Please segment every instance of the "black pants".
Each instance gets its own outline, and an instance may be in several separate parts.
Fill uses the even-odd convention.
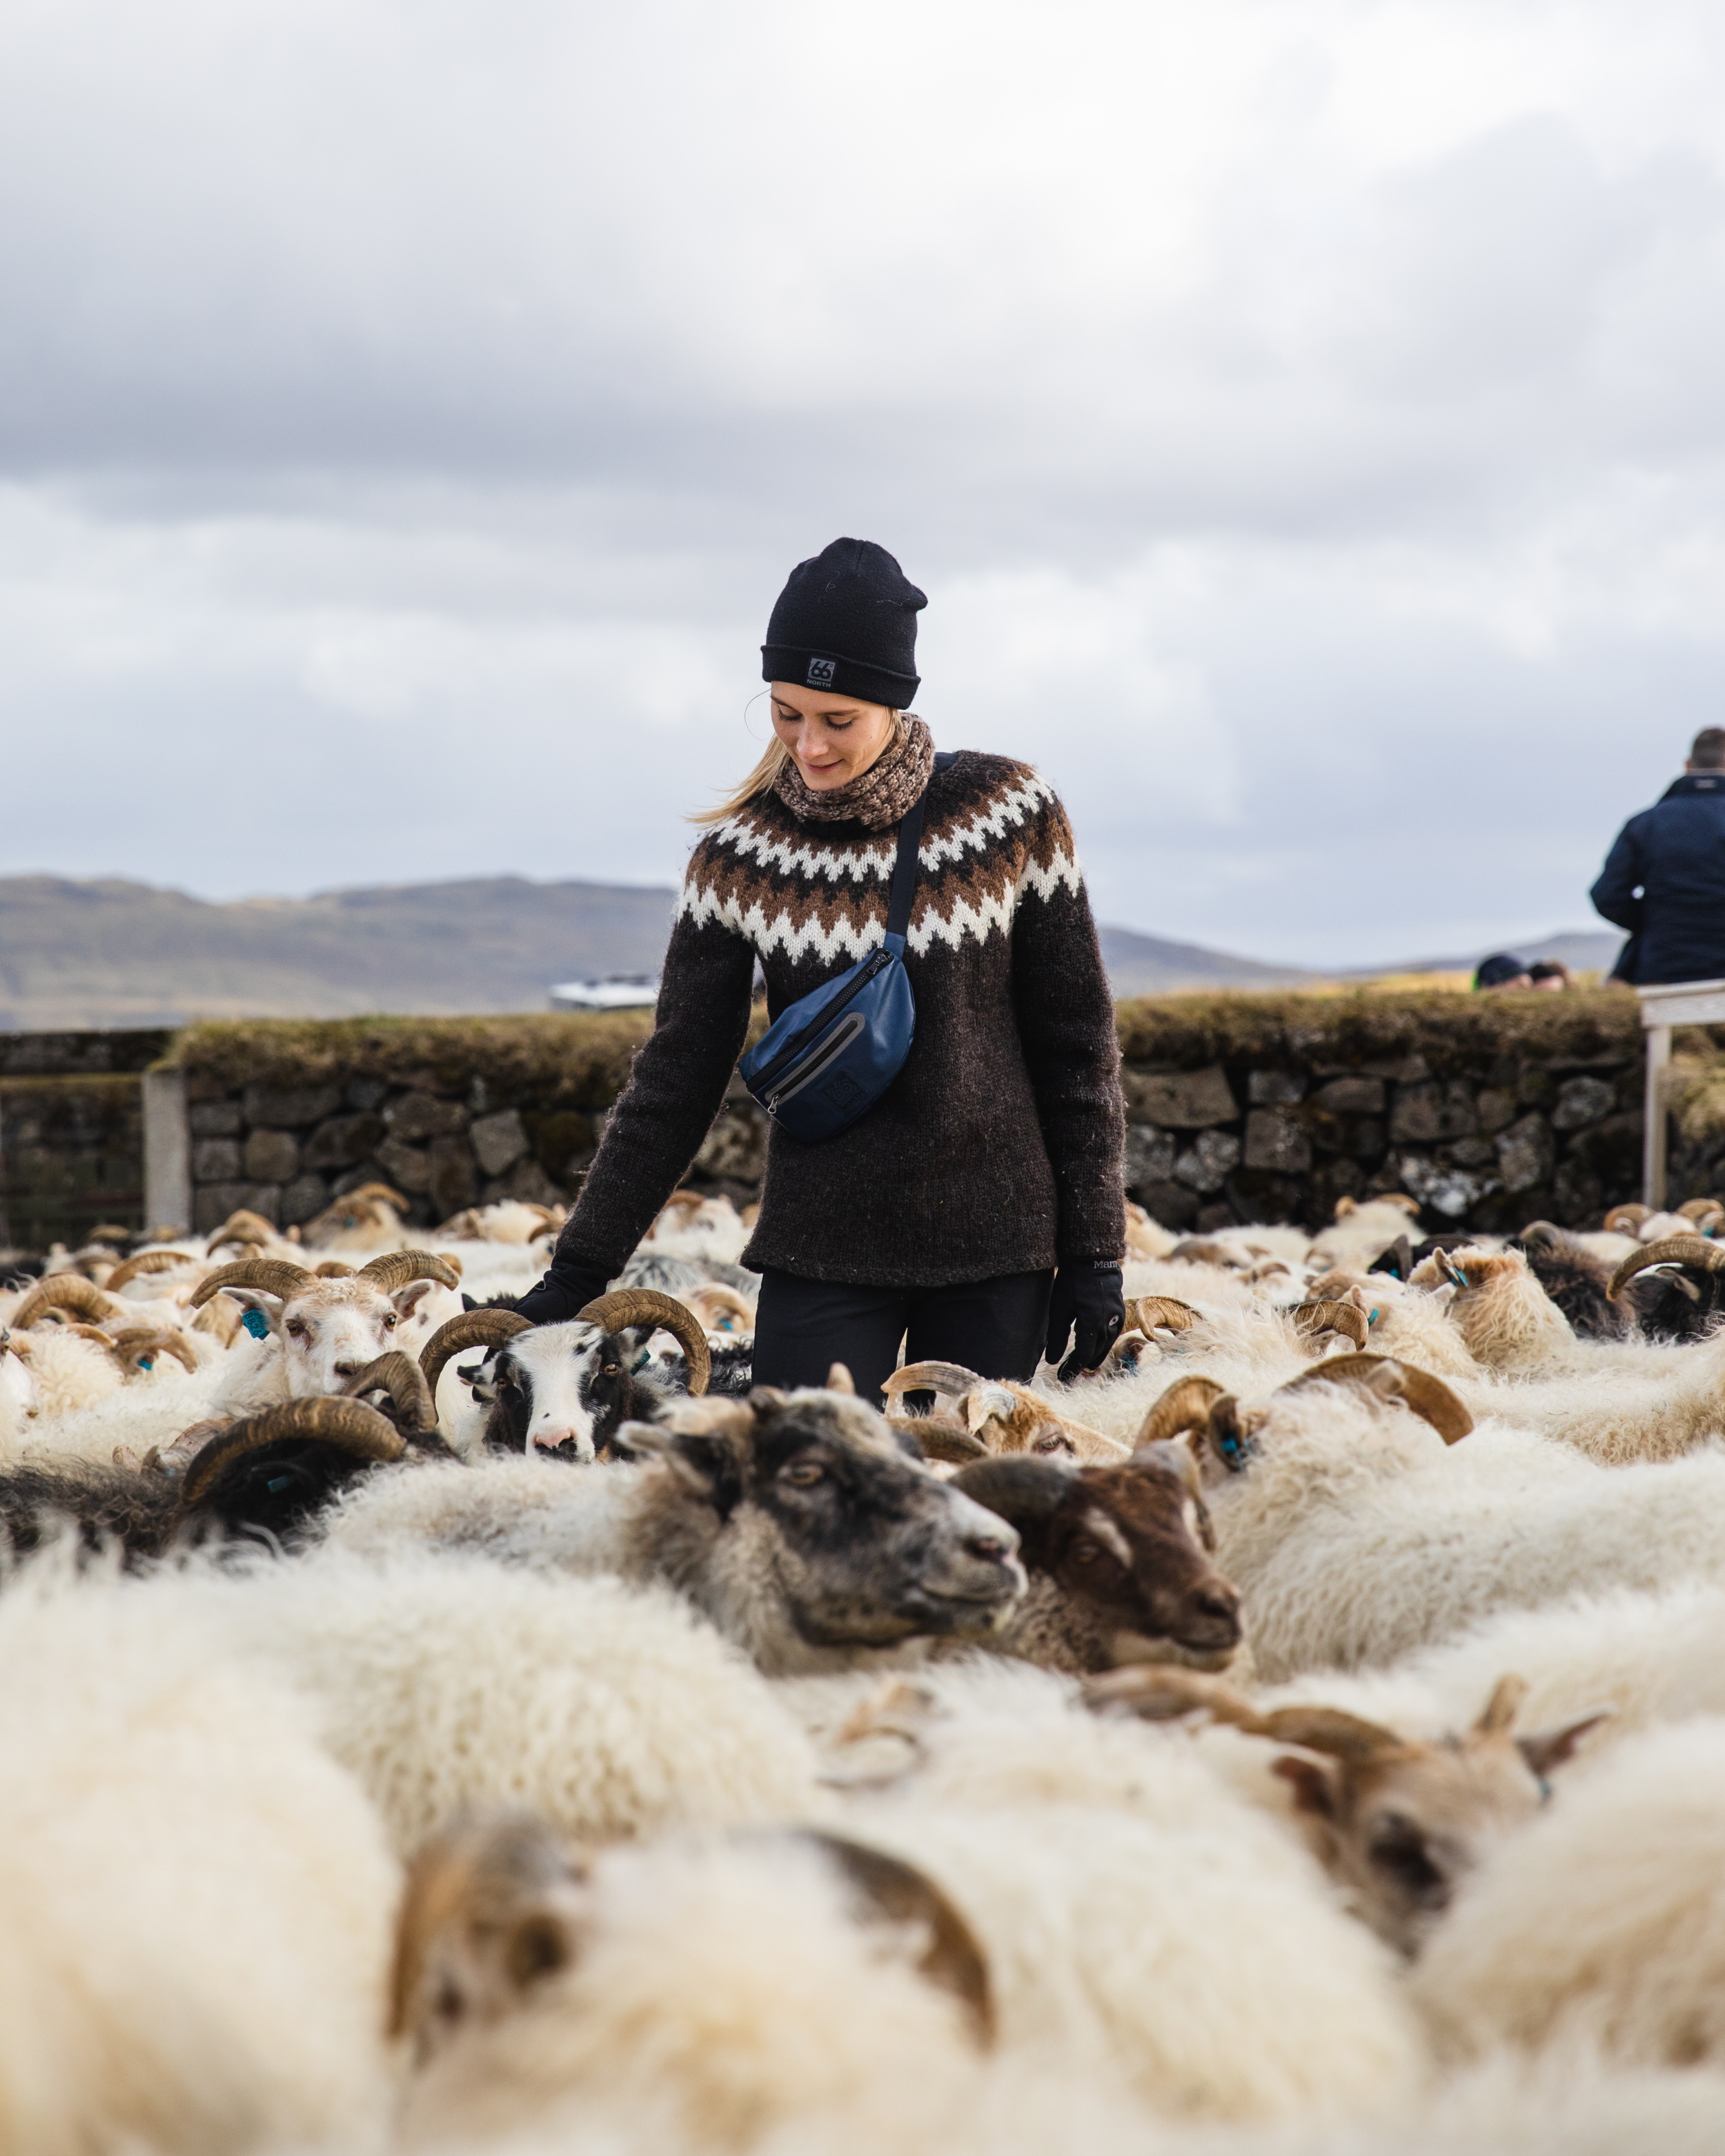
[[[763,1276],[756,1320],[753,1373],[756,1383],[783,1388],[823,1385],[835,1361],[848,1367],[860,1396],[879,1405],[880,1387],[896,1366],[900,1342],[904,1341],[906,1363],[935,1359],[954,1363],[984,1378],[1029,1379],[1034,1373],[1045,1344],[1053,1273],[1044,1270],[934,1288],[856,1286],[818,1281],[769,1268]]]

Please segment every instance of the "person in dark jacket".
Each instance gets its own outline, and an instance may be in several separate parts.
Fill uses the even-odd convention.
[[[1725,978],[1725,728],[1709,727],[1697,734],[1684,771],[1656,805],[1631,818],[1620,832],[1589,895],[1601,916],[1628,932],[1629,937],[1613,968],[1612,977],[1636,985]]]
[[[927,600],[880,546],[843,538],[795,569],[773,609],[762,654],[776,738],[753,773],[711,817],[691,858],[663,972],[654,1032],[639,1053],[545,1276],[516,1306],[536,1324],[571,1318],[614,1278],[691,1163],[723,1099],[747,1034],[757,965],[773,1019],[882,943],[898,823],[927,789],[918,878],[905,957],[917,1006],[914,1042],[899,1075],[855,1124],[819,1143],[772,1127],[759,1217],[742,1262],[762,1273],[752,1374],[763,1385],[819,1384],[842,1361],[865,1398],[876,1396],[905,1341],[907,1360],[949,1360],[990,1378],[1028,1379],[1042,1356],[1098,1366],[1123,1323],[1123,1108],[1111,1000],[1070,827],[1055,794],[1031,767],[1004,757],[964,750],[937,771],[929,729],[913,712],[916,614]]]

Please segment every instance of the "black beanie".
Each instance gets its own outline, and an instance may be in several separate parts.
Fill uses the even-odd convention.
[[[822,690],[900,710],[909,707],[919,685],[915,654],[917,612],[927,603],[926,595],[905,578],[896,559],[878,544],[846,537],[832,542],[820,554],[796,566],[773,608],[762,652],[762,678]]]

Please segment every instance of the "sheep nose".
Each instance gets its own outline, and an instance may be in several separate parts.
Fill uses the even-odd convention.
[[[1199,1591],[1193,1598],[1193,1608],[1196,1614],[1229,1628],[1237,1635],[1239,1625],[1239,1597],[1231,1592],[1216,1589]]]
[[[978,1533],[964,1538],[963,1548],[968,1554],[984,1563],[1002,1563],[1009,1560],[1014,1553],[1015,1544],[994,1533]]]
[[[356,1376],[365,1365],[357,1360],[337,1360],[333,1366],[334,1373],[336,1377],[345,1379]]]

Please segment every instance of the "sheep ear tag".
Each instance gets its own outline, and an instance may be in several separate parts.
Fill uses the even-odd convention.
[[[263,1312],[254,1308],[249,1308],[242,1313],[241,1324],[249,1335],[256,1340],[267,1337],[270,1330],[267,1318]]]

